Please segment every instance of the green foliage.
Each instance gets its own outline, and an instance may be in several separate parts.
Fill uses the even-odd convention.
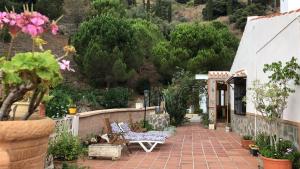
[[[214,19],[214,6],[215,4],[213,0],[207,0],[205,8],[202,10],[203,19],[206,20],[210,20]],[[220,4],[222,5],[221,2]],[[215,17],[216,19],[216,16]]]
[[[226,13],[227,11],[227,15],[231,15],[233,11],[233,0],[227,0],[227,4],[226,5],[227,9]]]
[[[53,98],[48,102],[46,104],[46,115],[51,118],[59,118],[63,117],[67,114],[68,114],[69,101],[70,97],[64,90],[54,89],[55,90],[51,90],[50,94]]]
[[[173,80],[172,84],[168,88],[163,91],[164,95],[164,98],[166,106],[166,111],[169,113],[172,125],[176,126],[181,125],[184,121],[186,112],[187,114],[187,108],[191,105],[193,104],[193,96],[199,94],[199,91],[193,89],[195,86],[196,81],[195,80],[191,73],[181,71],[177,73],[177,74]]]
[[[155,7],[154,8],[155,15],[161,18],[162,19],[167,20],[169,22],[173,21],[172,20],[172,1],[168,0],[158,0],[156,3]],[[186,0],[182,0],[184,1]]]
[[[216,17],[225,16],[227,15],[227,4],[226,0],[207,0],[206,5],[202,12],[203,18],[205,20],[212,20],[218,18]]]
[[[227,27],[219,22],[213,22],[211,23],[185,23],[177,25],[171,33],[171,38],[170,42],[161,42],[154,46],[153,51],[153,56],[152,58],[153,62],[163,76],[169,82],[173,75],[179,68],[189,71],[193,73],[206,73],[207,71],[218,70],[229,70],[235,55],[235,51],[238,45],[238,39],[233,35],[229,31]]]
[[[190,0],[176,0],[176,2],[184,4],[188,2]]]
[[[109,14],[118,17],[124,17],[126,13],[125,7],[121,0],[92,0],[91,4],[92,6],[91,12],[91,16],[101,15],[106,14],[104,15]]]
[[[252,96],[252,100],[254,104],[256,109],[261,113],[264,119],[267,123],[270,129],[270,144],[273,149],[266,150],[266,154],[268,153],[272,153],[272,151],[280,151],[278,145],[278,141],[279,129],[278,125],[280,120],[283,116],[284,111],[288,104],[288,98],[291,94],[295,92],[295,86],[299,84],[300,80],[300,73],[299,75],[300,66],[297,62],[296,58],[292,57],[290,61],[288,61],[284,64],[280,61],[269,64],[265,64],[263,71],[268,74],[269,81],[262,84],[257,80],[253,82],[253,85],[250,89]],[[294,86],[291,86],[293,84]]]
[[[265,64],[263,69],[264,73],[270,73],[268,77],[269,81],[263,85],[258,81],[254,81],[253,86],[250,90],[253,91],[253,102],[257,110],[265,117],[268,122],[275,122],[283,116],[283,113],[288,104],[287,102],[289,95],[295,92],[294,87],[289,84],[293,83],[298,86],[300,83],[300,73],[299,75],[300,66],[297,62],[296,58],[292,57],[292,59],[284,64],[280,61],[269,64]]]
[[[34,6],[36,11],[38,11],[43,14],[49,17],[49,18],[54,20],[55,19],[59,18],[63,13],[63,8],[64,0],[37,0],[36,4]]]
[[[119,87],[115,88],[111,88],[104,91],[103,96],[101,103],[105,108],[124,108],[128,107],[128,102],[130,94],[128,89],[126,88]]]
[[[19,53],[14,56],[11,61],[4,61],[0,64],[0,68],[5,74],[3,82],[8,85],[18,85],[28,83],[28,80],[35,84],[36,84],[36,81],[40,81],[40,86],[48,86],[46,85],[54,86],[58,84],[62,79],[59,66],[54,56],[49,50],[45,52],[38,52],[30,53],[32,52],[24,53]]]
[[[135,90],[136,92],[137,90],[138,94],[142,95],[144,94],[144,90],[150,90],[151,86],[149,80],[149,79],[143,77],[139,79],[138,79],[136,83]]]
[[[232,15],[229,16],[229,19],[231,23],[235,23],[235,27],[239,29],[244,30],[244,29],[246,25],[248,15],[249,16],[255,16],[264,15],[266,14],[265,7],[259,4],[257,4],[253,3],[253,4],[247,6],[243,8],[241,8],[233,12]]]
[[[56,137],[50,140],[48,150],[49,154],[53,155],[53,158],[57,160],[67,161],[76,160],[81,155],[85,152],[85,150],[82,146],[78,137],[72,135],[68,130],[68,129],[67,125],[61,125],[56,133]]]
[[[250,135],[244,135],[243,138],[245,140],[252,140],[253,137]]]
[[[256,140],[255,142],[258,147],[265,147],[269,146],[270,142],[270,136],[267,135],[263,133],[261,133],[256,136]]]
[[[86,75],[92,85],[97,86],[106,84],[106,86],[110,86],[111,83],[116,83],[125,82],[133,75],[143,62],[143,57],[139,55],[139,50],[143,50],[137,48],[139,44],[137,39],[133,38],[135,36],[134,31],[128,20],[126,20],[107,15],[102,15],[93,18],[83,23],[74,37],[72,41],[77,51],[77,55],[75,56],[75,60],[78,65],[81,72]],[[116,68],[120,66],[118,70]]]
[[[153,126],[149,123],[150,122],[146,120],[145,122],[145,126],[144,124],[144,120],[141,120],[140,122],[140,126],[143,127],[145,127],[146,130],[149,131],[153,130]]]
[[[65,116],[68,112],[68,107],[72,105],[69,104],[75,104],[77,107],[79,112],[81,106],[89,107],[94,110],[100,108],[100,105],[102,94],[103,93],[98,90],[93,88],[91,89],[84,89],[72,88],[71,86],[65,85],[60,85],[50,90],[50,94],[51,100],[47,102],[46,103],[46,114],[48,117],[55,118],[59,118]],[[70,102],[71,99],[73,103]]]
[[[291,160],[293,165],[293,169],[298,169],[300,165],[299,161],[300,157],[300,153],[297,150],[293,145],[291,141],[279,139],[279,141],[276,145],[276,146],[277,147],[273,146],[260,147],[260,154],[265,157],[269,158],[278,159],[286,159]]]
[[[4,42],[5,43],[9,43],[11,41],[11,37],[9,33],[7,28],[2,28],[4,29],[0,30],[0,41]]]
[[[142,49],[143,50],[139,50],[140,56],[144,57],[145,58],[151,58],[152,56],[152,50],[153,46],[157,44],[158,42],[163,40],[164,39],[163,35],[160,30],[158,26],[155,24],[146,20],[140,19],[133,19],[129,21],[132,28],[134,31],[134,36],[133,38],[137,39],[139,43],[138,44],[138,49]]]
[[[64,0],[37,0],[36,3],[33,4],[34,9],[39,12],[53,20],[58,18],[59,17],[63,14],[63,6]],[[12,10],[12,8],[14,8],[16,12],[22,12],[23,10],[23,2],[27,2],[26,1],[14,0],[1,0],[0,3],[0,11],[4,11],[6,6],[9,9],[7,10]]]
[[[208,127],[209,123],[210,123],[209,118],[209,114],[208,113],[202,114],[201,118],[202,116],[201,121],[201,123],[206,127]]]
[[[194,0],[194,5],[198,5],[206,3],[207,0]]]

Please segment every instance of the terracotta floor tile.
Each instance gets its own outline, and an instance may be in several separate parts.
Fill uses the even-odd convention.
[[[149,153],[144,152],[138,145],[130,147],[133,152],[130,156],[123,155],[120,160],[115,161],[99,159],[95,160],[79,160],[78,163],[84,166],[90,166],[91,169],[257,169],[258,162],[256,158],[250,156],[248,151],[241,148],[240,141],[240,137],[234,133],[225,133],[223,129],[214,130],[214,131],[202,128],[199,124],[193,124],[182,126],[177,128],[176,134],[167,140],[166,143],[155,148],[153,152]]]

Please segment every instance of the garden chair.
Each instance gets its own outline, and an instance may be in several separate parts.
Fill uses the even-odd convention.
[[[109,125],[111,125],[112,133],[122,133],[122,134],[127,141],[131,144],[137,143],[138,144],[142,147],[145,152],[150,152],[159,144],[164,144],[166,138],[163,136],[155,134],[143,133],[131,132],[123,132],[119,126],[118,123],[114,122]]]
[[[126,148],[127,154],[131,153],[131,150],[129,148],[129,144],[128,140],[126,140],[122,133],[123,132],[113,132],[112,128],[110,124],[109,118],[105,118],[104,121],[104,125],[105,123],[106,129],[108,131],[106,131],[108,139],[108,143],[111,144],[117,145],[121,145]]]
[[[132,115],[133,114],[129,113],[129,122],[131,130],[131,131],[138,132],[145,132],[148,130],[144,128],[143,128],[139,122],[135,122],[134,124],[132,117]]]

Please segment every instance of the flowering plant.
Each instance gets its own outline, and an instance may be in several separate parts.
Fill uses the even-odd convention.
[[[75,71],[69,67],[70,62],[64,58],[75,51],[74,47],[70,46],[64,47],[65,54],[61,57],[57,57],[50,52],[52,51],[45,51],[42,46],[47,43],[40,36],[49,30],[55,36],[58,32],[58,28],[57,23],[60,18],[58,20],[50,22],[47,17],[33,10],[29,10],[29,6],[24,6],[24,12],[20,13],[19,14],[13,11],[0,12],[0,29],[7,28],[12,38],[6,57],[0,57],[0,121],[7,120],[13,120],[16,118],[10,116],[11,108],[12,104],[22,99],[26,93],[31,92],[33,93],[31,97],[27,113],[21,118],[26,120],[33,114],[45,95],[47,95],[49,88],[55,86],[62,80],[61,71],[60,69],[64,70]],[[28,35],[32,40],[32,52],[18,53],[12,56],[12,48],[15,38],[21,33]]]

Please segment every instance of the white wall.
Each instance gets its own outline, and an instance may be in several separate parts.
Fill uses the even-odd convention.
[[[231,70],[231,74],[241,69],[245,69],[247,73],[247,88],[251,87],[252,82],[256,79],[258,79],[263,82],[267,82],[267,75],[262,71],[264,64],[268,64],[279,61],[289,61],[293,56],[297,58],[300,64],[300,19],[292,22],[300,13],[291,13],[293,14],[288,14],[271,18],[265,18],[254,20],[248,19],[248,21],[239,47],[233,64]],[[294,121],[300,122],[300,87],[298,86],[295,93],[289,98],[288,107],[285,111],[284,115],[284,119]],[[251,95],[248,89],[247,94],[247,112],[256,113],[253,103],[251,101]],[[231,89],[231,104],[233,109],[234,102],[233,98],[234,94]],[[260,48],[273,38],[275,37],[271,42],[262,49]],[[282,29],[291,23],[285,30]],[[281,30],[282,32],[278,34]]]
[[[281,0],[280,3],[280,11],[281,13],[288,12],[294,10],[296,10],[300,8],[300,0]]]

